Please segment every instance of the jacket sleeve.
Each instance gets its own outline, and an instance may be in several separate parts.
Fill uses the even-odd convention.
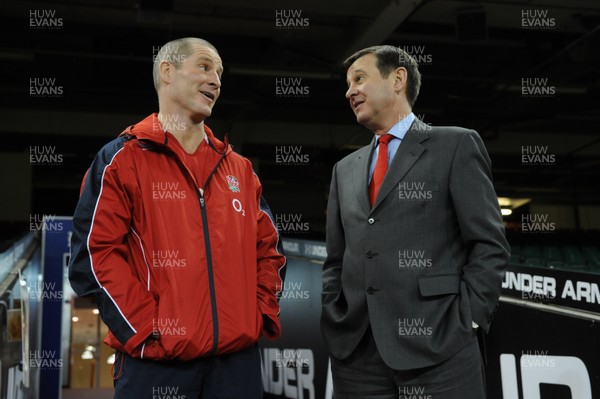
[[[467,263],[463,268],[463,280],[466,284],[473,320],[487,332],[491,323],[501,291],[501,284],[510,256],[498,200],[492,183],[491,162],[482,140],[474,130],[461,136],[452,164],[450,175],[450,191],[463,241],[470,250]]]
[[[69,279],[74,290],[80,296],[96,295],[101,317],[112,333],[123,346],[126,352],[130,353],[152,333],[153,319],[157,305],[155,298],[146,288],[146,284],[135,278],[127,261],[126,237],[130,232],[133,205],[130,181],[134,181],[132,171],[126,155],[125,139],[117,139],[106,146],[99,152],[85,176],[79,201],[74,214],[73,223],[72,252],[69,267]]]
[[[279,301],[282,293],[286,269],[286,261],[279,233],[274,222],[274,218],[268,205],[262,194],[262,187],[255,174],[257,185],[257,199],[259,207],[257,219],[257,296],[259,310],[263,316],[264,324],[264,334],[269,338],[274,339],[279,337],[281,333],[281,327],[279,317]]]
[[[345,248],[345,241],[343,228],[340,213],[336,174],[337,168],[337,163],[333,169],[327,207],[326,236],[326,246],[327,256],[323,266],[322,277],[322,305],[324,306],[334,301],[340,295],[341,287],[342,261]]]

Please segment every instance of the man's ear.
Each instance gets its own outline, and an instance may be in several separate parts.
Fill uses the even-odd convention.
[[[398,92],[406,88],[407,78],[407,72],[406,68],[402,67],[398,67],[394,72],[394,90]]]
[[[159,75],[161,83],[163,82],[170,83],[174,69],[175,69],[174,65],[169,62],[165,60],[164,60],[160,63],[159,68]]]

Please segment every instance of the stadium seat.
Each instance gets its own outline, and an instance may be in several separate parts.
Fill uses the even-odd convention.
[[[561,260],[548,260],[546,264],[547,267],[550,268],[556,268],[560,269],[565,268],[565,262]]]
[[[510,264],[516,265],[520,265],[521,263],[521,258],[519,254],[517,254],[511,253],[510,260]]]
[[[589,271],[591,266],[583,264],[579,264],[575,263],[577,264],[571,264],[570,267],[572,270],[581,271]]]
[[[519,245],[511,245],[511,255],[518,255],[520,256],[522,252],[522,247]]]
[[[536,258],[542,258],[542,254],[541,247],[538,245],[524,245],[523,247],[521,256],[525,259]]]
[[[548,261],[564,261],[563,255],[559,247],[551,245],[547,245],[543,247],[542,251],[544,259]]]
[[[537,267],[545,267],[545,261],[541,258],[526,258],[524,262],[524,265],[528,266]]]
[[[584,270],[588,269],[585,259],[581,251],[578,246],[572,245],[567,245],[562,247],[562,250],[564,255],[564,259],[567,266],[572,269],[577,270]]]
[[[600,269],[600,251],[597,247],[588,245],[587,246],[583,246],[582,249],[583,254],[587,257],[587,263],[592,269],[596,270]]]

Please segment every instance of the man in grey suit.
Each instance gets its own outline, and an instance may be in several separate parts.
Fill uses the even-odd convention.
[[[501,282],[510,257],[497,197],[492,182],[490,159],[478,132],[457,127],[430,127],[415,117],[411,111],[419,92],[421,76],[414,58],[394,46],[375,46],[358,51],[346,60],[348,89],[346,95],[359,123],[375,133],[372,143],[339,161],[333,169],[327,213],[327,257],[323,269],[323,284],[321,329],[330,352],[335,399],[374,398],[481,399],[485,397],[484,378],[476,333],[478,327],[488,332],[501,290]]]

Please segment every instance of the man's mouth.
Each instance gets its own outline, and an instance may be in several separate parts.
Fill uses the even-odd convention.
[[[353,110],[356,111],[357,111],[359,106],[363,104],[365,102],[363,99],[362,101],[358,101],[353,103],[352,106]]]
[[[201,91],[201,95],[202,94],[207,97],[212,101],[214,101],[215,95],[213,93],[206,91]]]

